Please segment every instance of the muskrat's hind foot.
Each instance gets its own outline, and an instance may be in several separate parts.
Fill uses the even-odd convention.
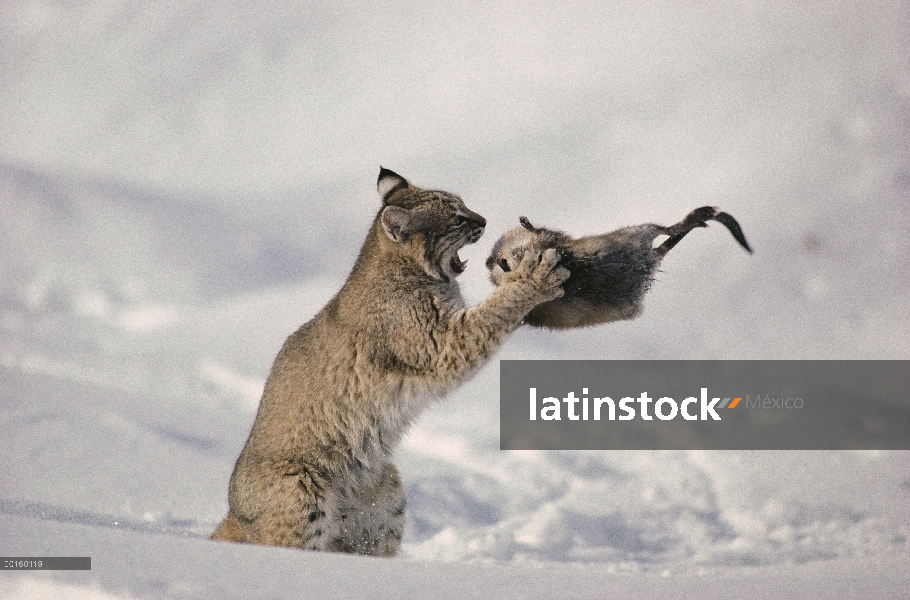
[[[713,220],[721,223],[728,229],[739,244],[752,254],[752,250],[747,241],[739,224],[730,214],[720,211],[718,207],[705,206],[696,209],[691,212],[680,222],[665,229],[664,233],[670,236],[655,250],[661,258],[693,229],[699,227],[707,227],[706,221]]]

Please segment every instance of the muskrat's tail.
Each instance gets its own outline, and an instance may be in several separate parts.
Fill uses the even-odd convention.
[[[664,233],[670,236],[655,250],[661,258],[693,229],[699,227],[707,227],[706,221],[714,220],[722,224],[728,229],[739,244],[749,252],[753,252],[745,237],[739,224],[730,214],[721,211],[716,207],[707,206],[698,208],[689,213],[682,221],[665,229]]]

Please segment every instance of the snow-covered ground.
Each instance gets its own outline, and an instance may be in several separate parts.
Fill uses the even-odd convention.
[[[472,304],[492,291],[481,264],[497,234],[515,225],[518,215],[581,235],[645,221],[673,223],[697,205],[719,205],[739,219],[756,254],[745,255],[722,228],[695,231],[670,254],[638,320],[559,334],[520,329],[497,358],[580,358],[909,359],[910,348],[910,8],[901,2],[650,4],[464,4],[312,6],[298,3],[63,3],[14,0],[0,4],[0,503],[0,554],[93,551],[93,572],[0,574],[3,597],[95,597],[295,595],[305,580],[318,582],[312,596],[353,593],[324,574],[335,571],[360,592],[419,594],[424,582],[477,594],[593,596],[604,588],[629,597],[728,596],[733,591],[844,598],[850,581],[868,597],[897,597],[910,566],[910,452],[499,452],[498,447],[498,360],[415,424],[396,454],[410,500],[403,558],[386,561],[214,544],[203,539],[225,513],[228,476],[249,430],[268,367],[285,337],[317,312],[342,284],[378,205],[374,184],[380,163],[423,185],[455,191],[489,220],[486,237],[461,254],[472,261],[461,283]]]

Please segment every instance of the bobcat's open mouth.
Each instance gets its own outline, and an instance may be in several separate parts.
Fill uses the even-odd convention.
[[[456,252],[451,259],[450,264],[452,271],[456,274],[460,274],[465,271],[468,261],[462,261]]]

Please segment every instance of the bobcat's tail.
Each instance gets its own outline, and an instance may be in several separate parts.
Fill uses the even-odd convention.
[[[246,540],[241,528],[239,522],[230,511],[209,538],[213,540],[236,542],[245,542]]]

